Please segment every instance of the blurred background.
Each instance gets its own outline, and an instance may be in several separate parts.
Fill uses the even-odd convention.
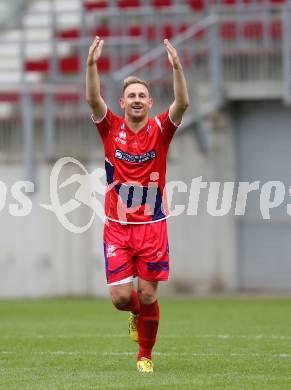
[[[291,142],[291,2],[286,0],[107,0],[1,0],[0,5],[0,226],[0,297],[99,296],[107,296],[103,255],[103,224],[98,217],[85,233],[75,234],[64,228],[55,214],[41,207],[43,203],[50,204],[50,174],[55,163],[60,157],[68,156],[78,159],[89,173],[105,165],[100,137],[90,119],[90,112],[85,99],[85,67],[88,48],[95,35],[100,35],[105,41],[103,53],[98,65],[102,81],[102,93],[111,109],[119,112],[118,103],[123,79],[132,73],[149,81],[154,101],[153,115],[167,109],[173,98],[171,69],[162,43],[164,38],[171,39],[180,54],[188,82],[191,105],[179,130],[172,143],[168,158],[167,181],[178,180],[187,184],[187,192],[174,191],[173,204],[188,205],[191,181],[200,176],[209,185],[201,191],[197,215],[182,214],[169,220],[171,280],[160,286],[161,295],[247,292],[281,294],[291,291],[291,218],[287,213],[290,182]],[[271,211],[271,219],[263,219],[260,209],[260,191],[249,193],[245,216],[235,216],[235,196],[228,215],[214,217],[207,212],[208,189],[210,182],[235,182],[236,195],[238,182],[260,181],[260,186],[269,181],[281,181],[287,190],[282,204]],[[35,182],[34,192],[28,194],[32,203],[30,212],[24,216],[12,216],[11,205],[22,205],[16,199],[13,186],[19,179]],[[91,208],[81,203],[66,216],[81,227],[90,220]],[[59,190],[61,203],[74,198],[80,184],[74,183]],[[84,174],[84,169],[68,163],[62,170],[63,181],[75,173]],[[221,201],[220,193],[217,209]]]

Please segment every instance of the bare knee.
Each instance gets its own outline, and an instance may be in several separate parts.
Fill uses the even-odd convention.
[[[156,294],[156,289],[151,286],[140,286],[138,289],[138,295],[141,302],[141,303],[146,304],[150,304],[154,302],[157,299]]]
[[[119,288],[112,288],[110,289],[111,299],[113,304],[117,309],[121,309],[122,308],[128,304],[131,298],[131,290]]]
[[[129,297],[125,296],[115,296],[113,297],[112,298],[112,302],[114,306],[118,309],[122,309],[123,308],[129,303],[130,299]]]

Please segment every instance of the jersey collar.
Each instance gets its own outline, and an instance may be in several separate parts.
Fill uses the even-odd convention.
[[[129,127],[125,121],[125,119],[124,118],[121,125],[121,129],[123,130],[125,129],[131,133],[135,135],[137,135],[145,131],[149,132],[149,131],[151,127],[150,123],[150,119],[148,117],[148,120],[146,124],[137,132],[135,132]]]

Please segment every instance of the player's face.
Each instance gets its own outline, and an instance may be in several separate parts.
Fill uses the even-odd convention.
[[[131,84],[126,88],[122,97],[120,100],[120,104],[121,108],[125,110],[125,115],[129,117],[132,121],[140,121],[144,119],[147,115],[149,110],[152,106],[152,101],[147,88],[143,84],[135,83]]]

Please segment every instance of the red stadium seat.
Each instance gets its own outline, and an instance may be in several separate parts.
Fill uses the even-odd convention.
[[[79,102],[81,99],[81,94],[76,92],[58,92],[55,96],[55,100],[58,102],[71,102],[69,103],[76,102],[76,103]]]
[[[249,22],[245,23],[243,30],[243,31],[245,38],[250,39],[261,39],[263,35],[263,26],[262,22],[258,21],[252,21],[254,22]]]
[[[17,103],[20,99],[20,94],[17,92],[12,92],[6,91],[8,92],[2,91],[4,92],[0,92],[0,102],[11,103]]]
[[[222,4],[224,5],[231,6],[236,5],[237,1],[236,3],[236,0],[222,0]]]
[[[118,4],[118,7],[123,8],[140,7],[141,3],[140,5],[140,0],[119,0],[117,4]]]
[[[173,26],[169,24],[167,24],[162,27],[162,34],[164,40],[164,38],[171,39],[172,39],[174,35]]]
[[[25,70],[31,72],[40,72],[45,73],[49,71],[50,67],[50,63],[49,59],[42,59],[38,60],[30,60],[26,62],[25,66]]]
[[[101,9],[106,8],[109,6],[109,2],[105,0],[99,0],[95,1],[85,1],[84,4],[84,8],[88,11],[93,11],[97,9]]]
[[[61,73],[78,73],[80,70],[80,58],[77,56],[72,56],[68,57],[60,58],[59,63],[59,69]],[[110,61],[109,57],[105,56],[101,56],[99,60],[98,61],[98,69],[104,72],[106,72],[110,71]]]
[[[58,102],[65,102],[76,103],[80,101],[81,99],[81,94],[77,92],[57,92],[54,96],[55,101]],[[34,103],[41,103],[43,102],[46,95],[42,90],[38,91],[37,91],[32,94],[32,98]]]
[[[128,28],[128,35],[134,37],[140,37],[142,34],[142,28],[138,25],[133,25]]]
[[[282,24],[281,20],[275,20],[277,21],[272,21],[269,27],[269,31],[270,35],[273,39],[281,39],[282,37]]]
[[[80,37],[80,30],[75,28],[75,29],[66,30],[62,31],[60,31],[57,33],[57,37],[63,39],[76,39]]]
[[[78,73],[80,70],[80,58],[76,55],[74,56],[66,57],[59,59],[58,63],[59,71],[64,74],[65,73]],[[50,59],[42,59],[40,60],[31,60],[26,62],[25,69],[26,71],[35,72],[41,72],[45,73],[49,71],[50,67]],[[110,63],[110,57],[102,56],[98,61],[98,68],[102,71],[106,72],[110,71],[111,64]]]
[[[78,92],[58,92],[53,96],[55,96],[55,100],[58,102],[77,102],[81,100],[81,94]],[[14,103],[14,104],[20,101],[21,96],[19,92],[13,91],[9,91],[5,92],[0,92],[0,102],[10,103]],[[41,102],[44,100],[45,94],[43,91],[36,91],[38,92],[33,92],[32,96],[33,102]]]
[[[219,34],[222,39],[227,40],[233,40],[237,38],[237,24],[234,22],[226,22],[222,23],[219,30]]]
[[[156,25],[148,25],[146,29],[146,37],[148,41],[155,41],[158,39],[165,39],[163,38],[172,39],[174,36],[174,30],[172,25],[170,24],[166,24],[162,26],[161,27],[161,38],[159,35],[159,30],[158,30]]]
[[[195,11],[199,11],[199,12],[203,11],[205,7],[204,0],[188,0],[188,3],[191,8]]]
[[[59,69],[61,73],[76,73],[80,71],[80,60],[78,56],[73,56],[69,57],[61,58],[59,61]]]
[[[113,33],[108,26],[104,25],[105,26],[100,26],[96,28],[93,32],[94,37],[95,36],[97,35],[101,37],[101,38],[105,38],[114,35]]]
[[[172,5],[172,0],[152,0],[152,6],[156,8],[167,7],[173,6]]]
[[[110,57],[102,55],[98,61],[98,70],[99,70],[103,72],[109,72],[111,69],[111,64]]]
[[[287,2],[287,0],[270,0],[271,3],[276,4],[283,4]]]

